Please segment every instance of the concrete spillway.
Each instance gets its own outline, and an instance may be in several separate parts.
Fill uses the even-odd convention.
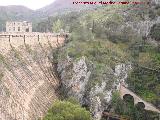
[[[49,108],[57,98],[55,91],[55,89],[58,85],[58,80],[54,74],[53,68],[55,67],[51,64],[52,54],[52,49],[58,45],[62,45],[65,39],[52,34],[29,33],[27,34],[21,34],[16,35],[16,34],[9,36],[10,35],[2,36],[0,34],[0,120],[35,120],[39,118],[42,118]]]

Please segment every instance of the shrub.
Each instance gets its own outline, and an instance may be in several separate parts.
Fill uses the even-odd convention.
[[[91,117],[89,112],[88,111],[87,112],[85,108],[81,108],[80,105],[76,104],[72,102],[73,103],[66,101],[56,101],[52,107],[48,112],[44,119],[42,120],[91,120]]]
[[[160,23],[156,24],[154,24],[151,29],[150,33],[151,37],[157,41],[160,41],[160,33],[159,35],[160,31]]]
[[[150,11],[149,9],[149,16],[151,19],[155,19],[156,17],[156,12],[155,11],[151,9]]]
[[[78,26],[74,28],[74,32],[72,32],[71,39],[71,40],[75,40],[76,42],[76,40],[81,41],[88,41],[93,39],[93,35],[91,31],[92,30],[87,29],[86,27],[82,26],[78,25],[80,26]]]

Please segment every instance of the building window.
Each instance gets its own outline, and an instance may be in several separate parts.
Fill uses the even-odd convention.
[[[28,29],[27,27],[26,32],[29,32],[29,28]]]
[[[13,31],[15,31],[15,27],[13,27]]]
[[[20,31],[20,27],[18,27],[18,31]]]

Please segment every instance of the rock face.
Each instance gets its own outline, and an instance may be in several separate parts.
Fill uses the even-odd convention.
[[[160,23],[160,17],[157,17],[157,18],[151,21],[149,20],[141,21],[137,23],[138,22],[127,22],[126,25],[127,27],[131,27],[134,31],[143,36],[148,36],[150,32],[151,28],[154,24]]]
[[[107,109],[109,105],[112,98],[112,94],[114,91],[119,89],[120,82],[124,82],[127,77],[128,72],[131,68],[131,65],[129,64],[118,64],[115,68],[115,70],[112,69],[106,65],[106,67],[104,75],[99,81],[100,82],[94,85],[95,86],[90,86],[90,83],[94,81],[91,80],[92,72],[91,68],[90,70],[87,63],[84,56],[79,59],[75,61],[68,57],[64,62],[60,61],[58,64],[58,69],[57,69],[59,73],[61,78],[61,82],[63,90],[68,97],[72,97],[71,96],[77,99],[81,104],[82,105],[88,106],[95,120],[100,120],[102,115],[102,112],[106,109]]]
[[[156,13],[158,8],[160,7],[158,7],[160,3],[160,1],[158,0],[150,0],[150,4],[147,6],[146,7],[142,6],[142,8],[138,8],[137,11],[136,15],[138,12],[139,14],[143,11],[144,12],[140,20],[137,16],[137,19],[128,19],[133,16],[129,14],[133,12],[132,11],[128,11],[123,13],[123,15],[126,20],[125,24],[120,27],[120,31],[121,30],[125,27],[131,27],[133,31],[134,30],[137,33],[142,36],[146,36],[147,37],[151,34],[149,34],[151,29],[154,24],[160,23],[160,16],[158,14],[154,14]],[[131,10],[134,9],[133,7]]]
[[[126,80],[128,76],[128,72],[132,69],[131,64],[120,64],[116,66],[115,69],[114,75],[116,76],[117,80],[116,79],[115,86],[117,87],[117,91],[119,89],[120,85],[120,83],[124,83],[127,87],[127,83],[126,85],[125,80]]]
[[[79,60],[74,62],[68,57],[67,61],[65,62],[59,63],[58,66],[58,72],[59,72],[61,76],[61,80],[62,86],[65,90],[66,91],[68,96],[72,96],[75,97],[81,104],[83,101],[83,96],[85,91],[85,87],[89,79],[89,77],[91,72],[87,70],[87,66],[85,61],[85,57],[83,57]],[[62,63],[64,63],[63,66],[62,65],[61,67]]]
[[[102,112],[106,109],[107,109],[112,99],[112,94],[115,90],[119,90],[121,81],[122,82],[125,82],[126,77],[127,79],[128,73],[131,69],[131,65],[129,64],[120,64],[116,66],[115,67],[115,71],[108,67],[108,72],[106,74],[106,79],[102,80],[102,81],[101,85],[97,85],[91,89],[89,97],[91,105],[90,106],[90,111],[92,111],[94,119],[96,120],[100,120],[101,116],[102,116]]]
[[[156,5],[160,4],[160,1],[158,0],[152,0],[150,1],[154,4],[158,4]]]

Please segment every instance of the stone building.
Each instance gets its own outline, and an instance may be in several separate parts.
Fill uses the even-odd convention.
[[[32,23],[25,21],[21,22],[6,22],[6,32],[32,32]]]

